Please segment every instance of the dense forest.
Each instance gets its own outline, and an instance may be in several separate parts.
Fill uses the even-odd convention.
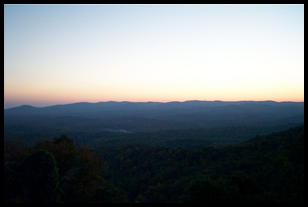
[[[41,141],[32,146],[24,145],[19,141],[6,140],[4,144],[4,183],[5,203],[30,203],[35,202],[50,203],[54,202],[61,203],[83,202],[92,203],[187,203],[195,202],[208,203],[267,204],[304,204],[304,125],[283,131],[262,135],[237,143],[226,145],[209,145],[201,147],[184,147],[180,145],[173,145],[141,144],[135,143],[123,145],[115,145],[106,147],[102,144],[97,146],[77,146],[73,139],[65,135],[54,139]]]

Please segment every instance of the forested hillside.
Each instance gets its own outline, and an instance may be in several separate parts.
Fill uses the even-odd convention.
[[[79,147],[69,138],[65,136],[49,141],[43,141],[31,147],[26,147],[14,142],[5,142],[5,202],[62,202],[66,203],[75,202],[136,202],[185,203],[185,202],[254,204],[283,204],[287,203],[300,204],[304,202],[304,125],[284,131],[256,137],[240,144],[225,146],[215,146],[199,148],[186,148],[136,144],[109,148],[100,147],[91,149],[87,147]]]

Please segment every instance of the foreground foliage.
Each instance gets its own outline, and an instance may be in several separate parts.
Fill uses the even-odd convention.
[[[266,204],[304,204],[304,127],[302,126],[285,131],[264,136],[257,136],[253,139],[236,145],[199,148],[166,147],[141,144],[118,146],[99,147],[94,150],[86,147],[76,147],[73,140],[65,136],[60,137],[51,141],[44,141],[32,147],[25,147],[17,143],[5,143],[5,202],[38,202],[42,203],[59,202],[67,203],[76,202],[98,203],[127,202],[190,203],[194,202],[209,203]]]
[[[125,201],[125,194],[107,182],[102,178],[103,168],[103,161],[95,154],[93,150],[83,147],[77,148],[73,141],[64,135],[52,141],[45,141],[33,147],[23,148],[19,143],[6,143],[5,148],[5,200],[8,202],[15,202],[22,203],[26,202],[35,203],[66,202],[64,203],[79,202],[94,202],[117,201],[121,202]],[[108,195],[108,199],[96,199],[106,194]]]

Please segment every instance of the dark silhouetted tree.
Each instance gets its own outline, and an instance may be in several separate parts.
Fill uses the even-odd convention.
[[[23,180],[21,187],[23,194],[24,202],[47,203],[54,202],[58,201],[59,197],[59,177],[58,170],[55,159],[53,155],[47,151],[43,150],[39,150],[34,152],[27,157],[22,164],[20,168],[23,174],[22,178]]]

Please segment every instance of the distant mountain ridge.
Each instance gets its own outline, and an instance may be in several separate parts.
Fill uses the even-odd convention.
[[[268,117],[273,119],[273,116],[292,117],[299,115],[303,115],[304,107],[304,102],[285,102],[263,101],[196,101],[174,102],[119,102],[110,101],[106,102],[100,102],[94,103],[82,102],[69,104],[48,106],[46,107],[35,107],[28,105],[24,105],[4,110],[4,115],[7,116],[44,115],[53,116],[81,116],[89,118],[112,118],[119,117],[140,117],[153,119],[166,120],[170,119],[183,120],[198,119],[207,117],[211,120],[211,117],[215,119],[221,116],[230,118],[234,116],[246,118],[252,115],[256,116],[256,119],[260,114],[267,115],[272,115]]]
[[[180,104],[185,105],[189,104],[198,105],[203,105],[210,106],[214,104],[217,105],[222,104],[226,105],[227,104],[236,104],[234,105],[240,104],[259,103],[268,104],[272,103],[273,104],[302,104],[305,102],[291,102],[293,101],[278,102],[269,100],[263,101],[221,101],[219,100],[211,101],[189,100],[181,102],[180,101],[162,102],[151,102],[153,101],[145,102],[140,102],[120,101],[116,101],[94,102],[78,102],[66,104],[59,104],[48,106],[39,107],[30,105],[23,105],[15,107],[4,109],[4,111],[22,110],[33,109],[44,109],[57,108],[85,106],[109,106],[113,104],[118,106],[127,104],[129,105],[134,104],[138,106],[147,105],[175,105]]]
[[[107,130],[117,132],[121,131],[136,132],[152,132],[165,130],[204,129],[231,127],[265,128],[282,129],[297,126],[304,123],[304,102],[285,102],[263,101],[196,101],[174,102],[118,102],[110,101],[94,103],[83,102],[68,104],[43,107],[36,107],[25,105],[4,110],[4,134],[5,138],[22,136],[31,133],[32,138],[35,134],[78,134],[98,133]]]

